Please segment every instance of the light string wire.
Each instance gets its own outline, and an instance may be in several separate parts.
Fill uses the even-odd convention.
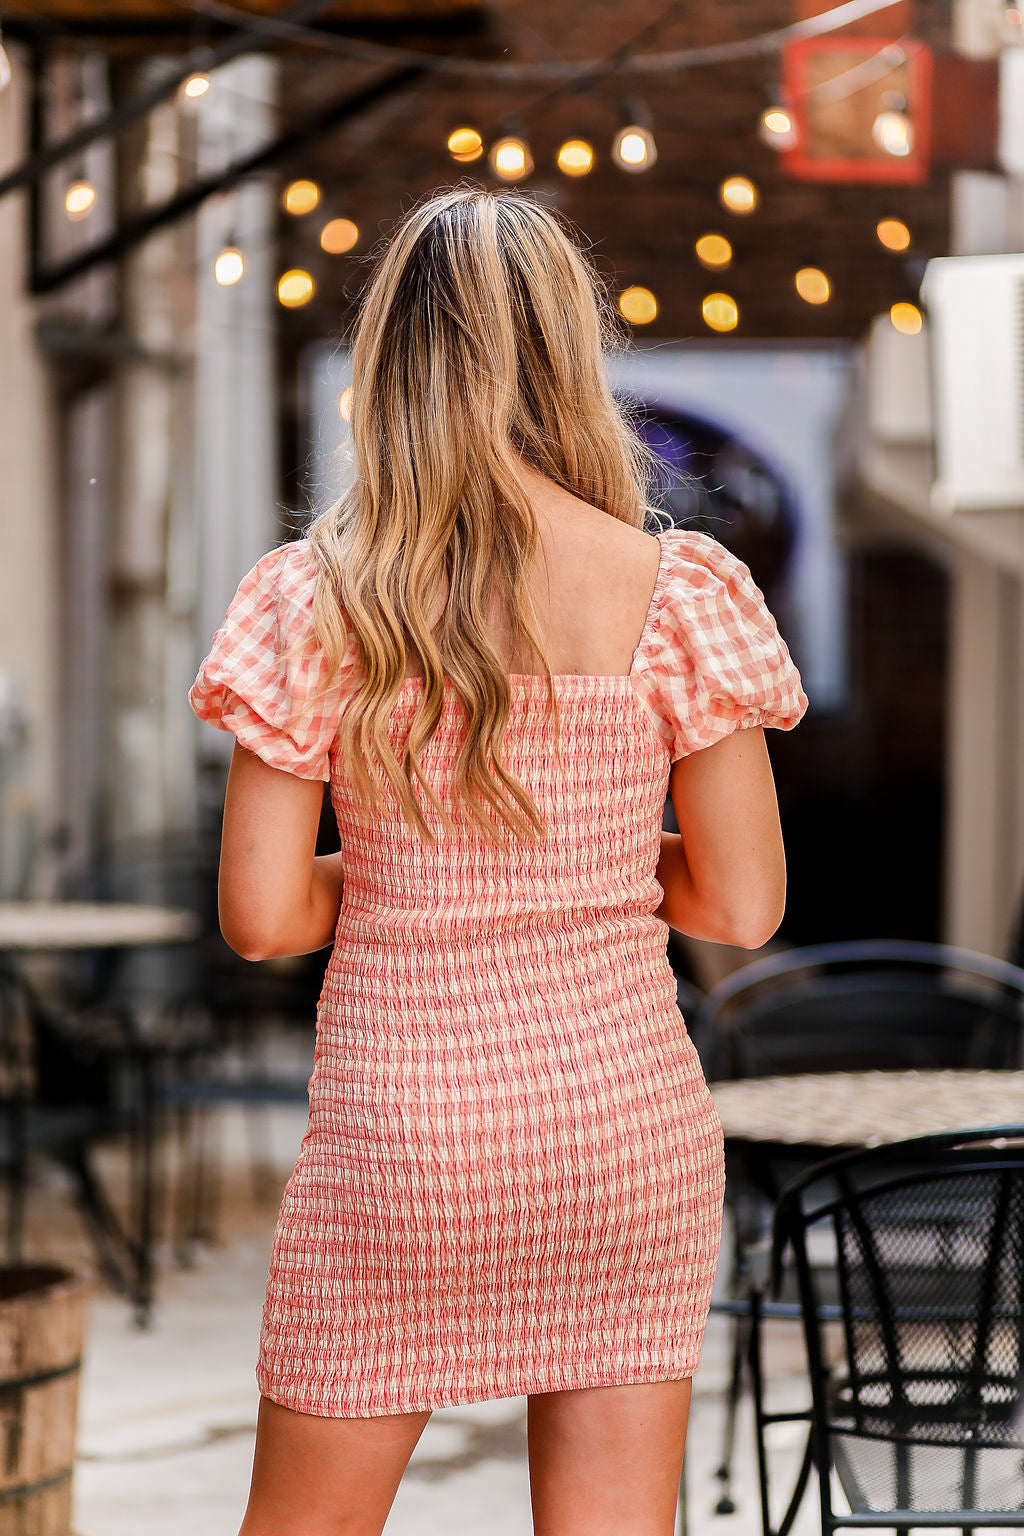
[[[610,75],[722,62],[771,54],[792,38],[827,34],[873,13],[890,8],[899,0],[851,0],[794,24],[733,42],[649,55],[635,53],[686,10],[687,0],[674,0],[655,18],[643,26],[606,58],[575,62],[553,59],[541,64],[513,64],[495,60],[466,59],[344,39],[314,27],[243,13],[223,0],[175,0],[201,18],[225,20],[260,33],[281,38],[298,38],[353,59],[356,51],[367,61],[398,64],[403,61],[440,73],[455,74],[476,73],[509,80],[532,79],[558,82],[519,109],[521,115],[529,118],[565,94],[583,93],[588,85]],[[829,80],[807,88],[808,95],[871,68],[892,45],[887,43],[875,56]],[[858,88],[852,83],[849,92],[836,91],[836,100]],[[501,131],[500,124],[484,137]]]
[[[544,66],[505,65],[498,61],[457,59],[369,44],[375,55],[390,60],[403,59],[441,61],[446,70],[448,64],[475,68],[483,63],[486,73],[498,72],[505,76],[521,69],[530,77],[562,78],[561,83],[541,95],[524,110],[529,114],[568,91],[574,94],[585,92],[589,79],[627,71],[638,63],[643,67],[646,56],[630,54],[632,49],[645,43],[685,10],[685,0],[677,0],[606,58],[569,65],[545,44],[554,57]],[[835,30],[862,15],[887,8],[897,0],[853,0],[800,23],[737,42],[655,56],[654,62],[660,67],[668,60],[684,59],[690,64],[728,58],[752,57],[768,53],[795,35],[817,35]],[[905,37],[885,42],[872,56],[828,79],[807,87],[801,96],[821,93],[830,99],[842,99],[902,60]],[[336,44],[347,50],[348,42],[312,28],[251,16],[243,18],[233,7],[218,0],[176,0],[203,16],[222,15],[258,31],[297,33],[333,49]],[[189,266],[205,267],[211,258],[198,253]],[[245,93],[229,88],[227,93],[240,101],[249,100]],[[267,244],[276,243],[273,234]]]
[[[780,51],[788,41],[829,34],[854,22],[899,4],[902,0],[850,0],[795,23],[731,42],[645,54],[631,52],[686,8],[680,0],[607,59],[571,61],[551,60],[531,63],[469,57],[408,49],[330,33],[322,29],[241,11],[224,0],[175,0],[176,4],[196,14],[228,22],[234,27],[327,50],[357,61],[394,66],[407,65],[436,73],[485,76],[493,79],[574,81],[608,73],[661,73],[723,63]]]

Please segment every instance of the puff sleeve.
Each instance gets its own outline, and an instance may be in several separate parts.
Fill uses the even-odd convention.
[[[673,761],[710,745],[739,729],[760,726],[791,729],[808,708],[800,677],[772,616],[746,565],[712,538],[694,531],[674,529],[662,534],[662,563],[646,636],[636,663],[636,685],[651,709]]]
[[[234,734],[240,743],[272,766],[308,780],[330,779],[330,753],[342,712],[346,678],[350,669],[351,644],[341,670],[324,689],[328,674],[327,659],[311,640],[312,602],[317,569],[307,541],[287,543],[264,556],[242,580],[187,697],[196,717]]]

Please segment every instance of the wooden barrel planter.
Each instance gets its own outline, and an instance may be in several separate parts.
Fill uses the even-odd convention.
[[[82,1278],[60,1267],[40,1265],[0,1266],[0,1536],[69,1536],[79,1379],[85,1324],[87,1285]]]

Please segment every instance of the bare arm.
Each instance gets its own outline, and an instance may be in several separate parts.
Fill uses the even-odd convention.
[[[657,877],[666,894],[656,914],[672,927],[693,937],[748,948],[760,947],[774,934],[784,914],[786,882],[785,859],[773,777],[762,728],[739,730],[716,744],[680,759],[671,769],[670,792],[680,830],[679,834],[663,833]]]
[[[218,891],[221,932],[229,946],[249,961],[306,953],[324,947],[333,940],[342,895],[342,873],[339,855],[313,856],[323,797],[323,783],[304,779],[267,765],[258,757],[236,743],[229,774],[225,801]]]

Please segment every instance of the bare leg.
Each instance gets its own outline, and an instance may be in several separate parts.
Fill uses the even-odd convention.
[[[528,1404],[528,1450],[535,1536],[673,1536],[690,1400],[690,1379],[531,1395]]]
[[[430,1417],[430,1412],[358,1418],[327,1418],[296,1413],[263,1397],[260,1404],[250,1498],[239,1536],[380,1536],[409,1458]]]

